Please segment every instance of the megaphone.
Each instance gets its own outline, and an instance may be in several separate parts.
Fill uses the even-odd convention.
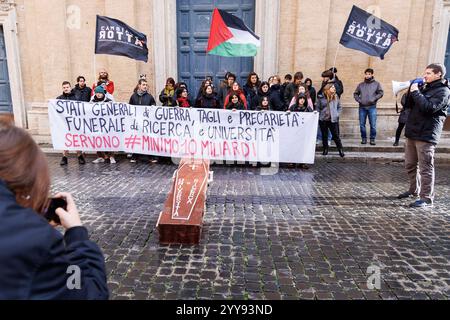
[[[417,78],[415,79],[410,81],[400,82],[396,81],[392,81],[393,91],[394,95],[397,96],[399,92],[410,87],[411,85],[416,83],[420,86],[424,84],[424,79],[422,78]]]

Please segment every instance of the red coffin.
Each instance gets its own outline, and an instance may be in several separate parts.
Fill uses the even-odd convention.
[[[183,159],[174,174],[173,183],[162,212],[160,214],[157,225],[159,233],[159,239],[161,244],[198,244],[200,240],[202,228],[209,174],[209,160]]]

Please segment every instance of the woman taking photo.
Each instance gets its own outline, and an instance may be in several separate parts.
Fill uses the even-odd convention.
[[[67,206],[66,210],[59,208],[55,210],[60,224],[65,230],[64,236],[53,227],[58,224],[53,221],[47,221],[43,213],[49,202],[48,197],[50,186],[49,170],[45,156],[29,134],[22,129],[0,122],[0,289],[0,299],[17,300],[31,299],[36,300],[61,299],[107,299],[109,295],[106,280],[104,257],[97,245],[89,240],[87,228],[83,227],[75,204],[69,193],[59,193],[55,197],[65,199]],[[74,278],[78,275],[78,281]]]

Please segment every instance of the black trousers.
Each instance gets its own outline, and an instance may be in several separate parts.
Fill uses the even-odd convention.
[[[323,146],[324,148],[328,148],[328,128],[331,132],[332,136],[332,138],[335,142],[338,149],[342,149],[343,148],[341,140],[339,136],[339,134],[338,123],[333,123],[330,121],[319,121],[319,125],[322,133],[322,138]]]
[[[399,123],[398,127],[396,131],[396,136],[395,141],[398,142],[400,140],[401,134],[406,124],[404,123]]]

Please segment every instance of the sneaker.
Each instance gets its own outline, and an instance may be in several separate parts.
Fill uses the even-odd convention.
[[[95,160],[91,162],[95,164],[105,163],[105,159],[103,158],[98,158]]]
[[[370,145],[375,146],[376,144],[375,139],[370,139]]]
[[[68,158],[64,156],[63,156],[60,162],[60,165],[63,166],[67,165],[68,163]]]
[[[130,161],[130,163],[136,163],[137,162],[135,158],[131,158]]]
[[[363,138],[361,142],[362,145],[366,145],[367,143],[367,139],[365,138]]]
[[[152,159],[151,162],[153,164],[158,163],[158,159]]]
[[[409,192],[405,192],[397,196],[398,199],[404,199],[413,197],[417,197],[417,195],[412,193],[408,191]]]
[[[78,157],[78,161],[80,165],[82,165],[86,164],[86,163],[85,159],[83,155],[81,155]]]
[[[433,207],[433,203],[431,201],[423,200],[418,200],[410,204],[410,207],[415,208],[429,208]]]
[[[114,157],[110,157],[109,161],[110,159],[110,164],[116,164],[117,163]]]
[[[127,158],[130,159],[134,158],[133,157],[133,154],[127,154]]]

